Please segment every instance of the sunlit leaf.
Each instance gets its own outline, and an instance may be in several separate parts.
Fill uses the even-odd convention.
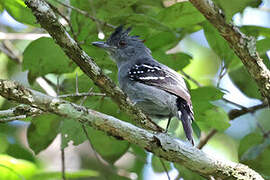
[[[0,169],[1,179],[6,180],[19,180],[28,179],[32,177],[37,171],[38,170],[36,166],[36,165],[31,162],[21,159],[16,159],[10,156],[6,155],[0,155]]]
[[[27,8],[23,0],[0,0],[3,1],[2,4],[3,6],[13,18],[22,23],[28,24],[34,26],[38,26],[37,22],[36,24],[36,19],[29,8]]]

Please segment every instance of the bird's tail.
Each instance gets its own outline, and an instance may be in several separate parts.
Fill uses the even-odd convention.
[[[192,135],[193,132],[192,127],[191,125],[194,118],[193,117],[193,113],[191,105],[188,105],[186,101],[179,97],[177,100],[178,111],[177,116],[181,120],[184,131],[187,138],[194,147],[194,141]]]

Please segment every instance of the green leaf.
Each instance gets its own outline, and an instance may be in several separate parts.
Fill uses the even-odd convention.
[[[263,153],[263,151],[267,148],[269,148],[270,143],[270,139],[265,139],[264,142],[258,145],[255,145],[250,148],[241,156],[241,160],[244,161],[251,160],[255,160],[259,155]]]
[[[67,57],[59,46],[55,44],[54,39],[50,38],[43,37],[31,42],[25,50],[23,54],[23,69],[25,70],[29,70],[32,76],[35,77],[41,76],[45,75],[49,73],[54,73],[58,74],[70,72],[76,67],[75,63],[68,59],[68,57]]]
[[[124,154],[125,154],[129,147],[129,143],[125,141],[122,141],[118,140],[111,136],[107,135],[104,133],[100,131],[94,130],[93,128],[87,127],[86,127],[89,137],[94,148],[101,156],[103,158],[108,161],[108,162],[113,163],[118,159]],[[66,147],[69,141],[73,141],[73,144],[76,145],[80,144],[86,140],[87,140],[85,133],[83,131],[82,126],[79,122],[69,119],[65,119],[62,124],[60,130],[63,135],[63,143],[62,147]]]
[[[161,0],[146,0],[148,1],[142,0],[138,0],[136,4],[132,6],[133,10],[134,10],[134,12],[147,15],[152,16],[152,17],[157,15],[160,10],[164,8],[163,3]]]
[[[247,71],[244,66],[240,66],[240,67],[232,69],[229,73],[229,75],[234,84],[246,95],[252,98],[262,99],[261,98],[261,94],[260,96],[259,90],[256,83],[254,81],[250,76],[248,72]]]
[[[103,113],[106,114],[110,115],[122,120],[130,122],[130,118],[124,112],[119,110],[118,106],[109,98],[107,97],[103,98],[95,97],[97,98],[92,98],[90,101],[86,102],[85,101],[85,106],[89,107],[90,108]]]
[[[170,162],[169,162],[154,155],[153,154],[151,164],[154,171],[154,172],[163,173],[161,172],[166,172],[167,169],[168,173],[171,169],[171,167]],[[165,166],[165,169],[161,162],[162,160]]]
[[[223,131],[229,127],[230,126],[228,117],[226,112],[222,109],[211,104],[211,100],[212,101],[218,100],[222,98],[224,94],[218,89],[214,87],[208,86],[204,86],[206,87],[200,87],[196,89],[192,89],[191,91],[191,95],[194,113],[195,120],[199,127],[203,130],[208,130],[212,128],[214,128],[218,130]]]
[[[4,153],[8,148],[10,144],[9,144],[7,135],[5,135],[5,134],[1,132],[0,135],[0,140],[1,144],[0,149],[0,153]]]
[[[157,16],[157,20],[172,28],[176,28],[187,27],[197,24],[205,20],[204,16],[189,2],[183,2],[179,3],[176,3],[173,5],[160,11],[158,15]]]
[[[143,176],[144,172],[143,174],[145,163],[147,163],[147,154],[145,150],[140,147],[136,146],[138,145],[132,144],[131,145],[131,151],[132,155],[133,153],[136,158],[134,162],[133,168],[132,166],[129,170],[131,172],[136,172],[139,177],[137,178],[141,180],[144,179]]]
[[[102,4],[102,6],[98,5],[94,6],[97,7],[102,7],[98,12],[98,16],[104,18],[102,19],[107,20],[113,16],[116,16],[124,14],[129,14],[133,13],[132,7],[129,7],[132,5],[136,3],[138,1],[136,0],[118,0],[114,1],[104,1]]]
[[[192,128],[194,133],[197,137],[199,139],[201,136],[201,130],[195,120],[194,122],[193,120],[192,124]]]
[[[225,94],[218,89],[214,87],[210,86],[203,86],[205,87],[201,87],[194,89],[193,89],[190,91],[191,93],[192,102],[209,101],[212,101],[221,99],[223,96]]]
[[[1,155],[0,153],[0,169],[1,179],[6,180],[19,180],[28,179],[32,177],[37,171],[38,170],[36,166],[36,165],[31,162],[21,159],[16,159],[10,156],[6,155]]]
[[[258,52],[260,57],[264,59],[263,60],[268,69],[270,69],[270,61],[266,53],[270,50],[270,38],[267,38],[259,40],[256,42],[257,53]]]
[[[153,57],[161,63],[164,64],[173,69],[176,71],[177,71],[181,70],[191,62],[189,61],[193,58],[189,55],[184,53],[168,54],[163,53],[165,52],[160,51],[156,51],[152,53]]]
[[[203,112],[200,112],[200,116],[197,120],[195,117],[195,119],[200,128],[204,130],[209,130],[213,128],[214,128],[220,131],[225,131],[230,125],[228,116],[226,112],[222,109],[218,107],[212,107],[212,108]]]
[[[36,20],[30,9],[26,6],[23,0],[4,0],[2,3],[2,4],[7,11],[13,18],[22,23],[28,24],[34,26],[38,26],[38,23],[37,25]]]
[[[85,133],[84,133],[82,128],[82,124],[76,121],[77,120],[69,119],[63,119],[62,124],[61,122],[60,130],[59,130],[62,134],[62,140],[61,147],[63,148],[67,147],[69,142],[72,141],[75,146],[80,144],[84,142],[87,139]]]
[[[18,159],[22,159],[30,161],[35,162],[35,158],[32,152],[30,152],[28,148],[26,149],[27,148],[23,145],[19,144],[9,144],[7,151],[6,149],[6,154],[10,155],[11,156]],[[2,146],[2,141],[1,144]]]
[[[228,44],[226,40],[220,35],[216,28],[214,28],[212,24],[211,24],[207,21],[206,20],[203,24],[204,34],[210,46],[214,52],[218,55],[221,60],[224,60],[226,66],[229,67],[232,61],[240,61]]]
[[[178,42],[179,41],[174,33],[170,32],[160,32],[156,34],[151,36],[152,37],[148,37],[146,42],[145,43],[146,46],[153,51],[155,50],[163,47],[173,43],[176,41]]]
[[[201,176],[197,174],[199,173],[195,173],[181,165],[177,163],[174,163],[174,167],[178,170],[178,172],[180,175],[181,179],[194,180],[204,180],[206,179]]]
[[[263,175],[269,176],[270,174],[269,169],[270,161],[269,156],[270,152],[269,145],[269,138],[264,139],[260,132],[258,133],[253,133],[246,136],[241,140],[239,148],[239,156],[242,163],[244,163],[259,173]]]
[[[60,124],[60,119],[57,115],[51,114],[44,114],[33,118],[31,123],[27,130],[27,140],[30,147],[33,151],[37,154],[48,147],[52,142],[55,138],[58,133],[58,129]]]
[[[246,151],[253,146],[260,144],[262,142],[263,138],[261,134],[256,132],[257,133],[252,133],[245,136],[240,142],[239,151],[238,149],[239,154],[240,159]]]
[[[259,40],[256,42],[256,47],[258,52],[260,56],[264,55],[266,52],[270,50],[270,38],[267,38]]]
[[[259,36],[263,36],[269,38],[270,38],[270,28],[263,27],[259,26],[245,25],[247,26],[243,26],[240,28],[241,32],[242,32],[247,35],[256,37],[257,38]]]
[[[230,21],[235,13],[242,12],[243,12],[244,9],[249,6],[250,7],[258,7],[262,2],[262,0],[242,0],[238,1],[232,0],[214,0],[214,2],[218,4],[223,10],[225,14],[227,22],[228,21]]]
[[[91,128],[87,128],[88,133],[90,137],[92,144],[95,150],[107,161],[112,164],[117,160],[123,155],[126,153],[129,147],[129,143],[127,141],[119,140],[113,137],[108,135],[103,132],[95,130]]]
[[[171,31],[171,29],[166,25],[164,23],[153,17],[145,15],[146,14],[130,14],[126,15],[123,15],[115,17],[113,17],[109,20],[114,24],[122,24],[138,26],[142,26],[150,28],[161,31]]]

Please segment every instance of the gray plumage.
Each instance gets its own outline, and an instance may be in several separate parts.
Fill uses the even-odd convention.
[[[169,118],[168,126],[170,122],[170,119],[175,116],[181,121],[187,138],[194,146],[194,142],[192,136],[192,129],[191,124],[194,118],[193,115],[192,104],[190,98],[189,92],[182,76],[173,70],[155,60],[151,55],[151,51],[144,45],[142,40],[138,39],[138,36],[130,36],[131,27],[124,31],[123,26],[119,26],[106,42],[93,42],[92,44],[98,47],[105,49],[116,63],[118,68],[118,78],[120,87],[128,96],[134,104],[142,109],[148,115],[156,117],[165,117]]]

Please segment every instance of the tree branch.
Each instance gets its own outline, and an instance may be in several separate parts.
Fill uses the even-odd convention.
[[[216,129],[212,129],[209,133],[203,136],[203,134],[201,137],[198,145],[197,146],[198,149],[202,149],[207,143],[218,131]]]
[[[27,6],[31,9],[33,13],[42,27],[47,30],[50,35],[63,50],[67,56],[77,64],[81,68],[83,72],[91,78],[96,85],[100,88],[102,92],[106,93],[107,96],[111,97],[113,101],[117,103],[120,109],[123,110],[131,116],[135,123],[147,129],[158,131],[162,131],[162,129],[157,125],[149,118],[138,108],[133,106],[129,99],[127,97],[121,90],[120,88],[116,86],[110,78],[105,75],[102,71],[96,64],[93,59],[86,54],[82,49],[70,36],[63,26],[59,23],[57,18],[53,11],[47,3],[43,0],[26,0],[25,2]]]
[[[145,130],[123,121],[117,119],[111,116],[103,114],[99,112],[59,99],[55,97],[48,96],[39,92],[29,89],[12,81],[6,80],[0,80],[0,95],[8,99],[21,103],[27,104],[35,108],[37,108],[45,112],[50,112],[65,117],[72,118],[92,127],[105,132],[120,139],[126,140],[143,148],[159,157],[163,158],[169,161],[181,164],[205,177],[209,177],[210,175],[219,179],[251,179],[262,180],[263,178],[256,172],[244,165],[228,161],[217,159],[190,145],[163,133],[156,133]]]
[[[257,105],[247,108],[243,108],[239,110],[238,109],[234,109],[230,111],[229,111],[228,115],[229,115],[230,120],[232,120],[238,117],[248,113],[253,113],[258,110],[261,109],[266,108],[268,105],[266,103],[262,103],[262,104]]]
[[[241,109],[233,109],[229,111],[228,115],[230,120],[233,120],[238,117],[248,113],[254,113],[256,111],[260,109],[266,108],[268,105],[265,103],[261,103],[263,104],[256,105],[248,108],[244,107],[241,106]],[[209,133],[204,136],[201,136],[199,143],[197,146],[198,149],[202,149],[207,143],[218,131],[215,129],[214,129],[209,132]]]
[[[26,117],[36,116],[42,114],[43,112],[39,109],[26,105],[20,105],[18,106],[17,106],[13,108],[6,110],[1,110],[0,113],[0,118],[16,117],[24,115],[26,119]]]
[[[229,43],[230,47],[234,50],[235,54],[239,57],[251,76],[257,84],[260,90],[262,97],[266,98],[269,105],[270,101],[270,72],[265,65],[256,50],[256,42],[254,38],[246,36],[245,34],[241,33],[239,29],[232,23],[227,23],[224,15],[221,9],[216,6],[211,0],[190,0],[191,3],[205,16],[208,21],[214,25],[219,32],[222,37]]]

